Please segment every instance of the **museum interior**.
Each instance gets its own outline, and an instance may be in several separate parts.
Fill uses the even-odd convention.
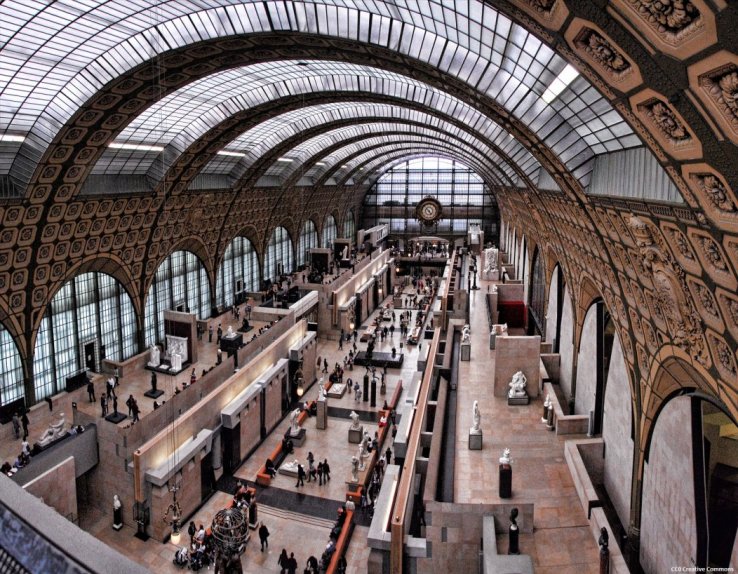
[[[725,0],[6,0],[0,3],[0,465],[0,571],[36,574],[213,572],[581,574],[735,571],[738,559],[738,6]]]

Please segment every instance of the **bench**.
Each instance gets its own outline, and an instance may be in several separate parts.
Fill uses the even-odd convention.
[[[255,482],[260,485],[266,487],[270,486],[272,477],[266,472],[266,463],[264,463],[257,473]],[[282,446],[280,442],[270,454],[269,458],[273,461],[275,468],[279,467],[286,457],[286,454],[282,453]],[[302,425],[308,416],[308,412],[315,402],[316,401],[312,401],[307,404],[307,408],[300,413],[297,420],[298,425]]]
[[[337,572],[338,562],[340,558],[346,551],[349,543],[353,528],[353,517],[354,511],[350,510],[346,510],[346,516],[344,520],[340,534],[336,542],[336,549],[326,570],[326,574],[334,574]]]

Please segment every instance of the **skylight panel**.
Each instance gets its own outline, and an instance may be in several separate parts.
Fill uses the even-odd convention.
[[[568,63],[542,95],[542,99],[547,103],[550,103],[570,84],[579,76],[579,72],[574,67],[569,64]]]
[[[121,143],[115,142],[111,142],[109,145],[110,148],[115,149],[130,150],[137,151],[160,152],[164,150],[163,146],[150,145],[144,144]]]

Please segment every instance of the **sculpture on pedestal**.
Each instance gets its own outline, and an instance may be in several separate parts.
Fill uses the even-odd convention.
[[[122,504],[117,494],[112,498],[114,498],[113,503],[114,514],[113,521],[113,527],[115,530],[119,530],[123,527],[122,516]]]
[[[473,404],[473,426],[471,430],[472,433],[481,433],[481,429],[480,425],[481,421],[481,415],[478,404],[478,401],[475,400]]]
[[[350,412],[350,417],[352,421],[351,430],[358,430],[360,429],[359,416],[355,411]]]
[[[505,448],[503,451],[502,457],[499,459],[499,463],[504,465],[508,465],[511,464],[511,460],[510,455],[511,453],[509,448]]]
[[[182,368],[182,356],[177,353],[172,354],[170,359],[171,361],[171,366],[170,370],[175,371],[180,371]]]
[[[292,436],[297,436],[300,432],[300,428],[298,424],[298,418],[301,412],[299,408],[298,408],[291,412],[290,421],[291,425],[289,433]]]
[[[65,414],[61,412],[58,422],[52,423],[39,439],[38,443],[42,448],[46,446],[57,439],[62,437],[65,433],[64,427],[65,423]]]
[[[227,329],[226,336],[227,338],[231,338],[235,336],[233,329],[231,325],[229,325]]]
[[[149,351],[150,353],[150,358],[147,366],[154,367],[158,367],[160,364],[160,351],[157,346],[152,344]]]
[[[318,400],[326,400],[327,398],[325,387],[324,378],[322,376],[319,382],[319,391]]]
[[[356,456],[352,456],[351,462],[352,466],[352,471],[351,482],[357,483],[358,481],[359,461]]]
[[[550,396],[551,395],[547,394],[545,399],[544,404],[543,416],[541,420],[542,423],[547,423],[548,421],[548,411],[551,407],[551,401]]]
[[[517,371],[513,376],[511,381],[509,384],[510,390],[508,393],[508,398],[522,398],[527,397],[527,393],[525,387],[527,383],[527,379],[521,371]]]
[[[462,330],[462,341],[461,339],[462,344],[466,344],[470,343],[470,324],[465,324]]]

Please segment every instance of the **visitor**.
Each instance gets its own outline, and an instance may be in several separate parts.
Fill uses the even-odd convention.
[[[308,465],[308,476],[307,481],[311,483],[311,476],[314,480],[315,475],[314,458],[313,454],[310,450],[307,457]]]
[[[322,486],[323,482],[323,464],[320,460],[317,466],[317,474],[319,485],[320,486]]]
[[[96,402],[95,393],[95,389],[94,384],[92,381],[88,381],[87,387],[87,391],[89,399],[89,402],[93,403]]]
[[[294,556],[294,553],[290,553],[290,557],[287,564],[287,574],[296,574],[297,566],[298,566],[297,561]]]
[[[277,472],[274,466],[274,464],[271,458],[267,458],[265,465],[265,472],[272,478],[276,477]]]
[[[287,554],[286,549],[283,548],[278,559],[278,566],[281,566],[280,574],[285,574],[289,564],[289,558]]]
[[[16,439],[20,439],[20,420],[17,412],[15,412],[12,417],[12,423],[14,434]]]
[[[305,570],[305,574],[319,574],[320,570],[317,558],[314,556],[310,556],[307,561]]]
[[[221,341],[222,337],[223,330],[222,329],[221,323],[219,323],[217,329],[217,344],[219,345]]]
[[[194,538],[197,531],[194,521],[191,521],[188,528],[188,533],[190,537],[190,544],[193,545],[194,543]]]
[[[101,395],[100,403],[101,407],[101,416],[103,417],[107,416],[108,412],[108,403],[105,395]]]
[[[209,343],[212,343],[213,333],[213,328],[212,324],[209,324],[208,329],[209,339]]]
[[[139,420],[140,409],[137,403],[134,398],[133,403],[131,408],[133,416],[133,423],[138,422],[139,422],[140,418]]]
[[[153,410],[157,410],[160,406],[161,405],[157,402],[159,401],[154,400],[153,406]]]
[[[197,379],[195,371],[195,368],[192,368],[190,379],[190,385],[196,384],[195,383]]]
[[[388,447],[385,452],[386,465],[389,466],[391,463],[392,452],[390,447]]]
[[[268,549],[268,538],[270,534],[268,529],[263,521],[258,531],[261,544],[261,551],[263,553],[265,545]]]
[[[305,487],[304,486],[304,479],[306,475],[305,471],[302,465],[298,463],[297,477],[297,481],[296,488],[299,488],[301,486]]]
[[[323,463],[323,470],[324,482],[330,480],[330,468],[326,458]]]
[[[132,416],[133,405],[135,401],[132,394],[131,394],[125,403],[128,408],[128,416]]]

